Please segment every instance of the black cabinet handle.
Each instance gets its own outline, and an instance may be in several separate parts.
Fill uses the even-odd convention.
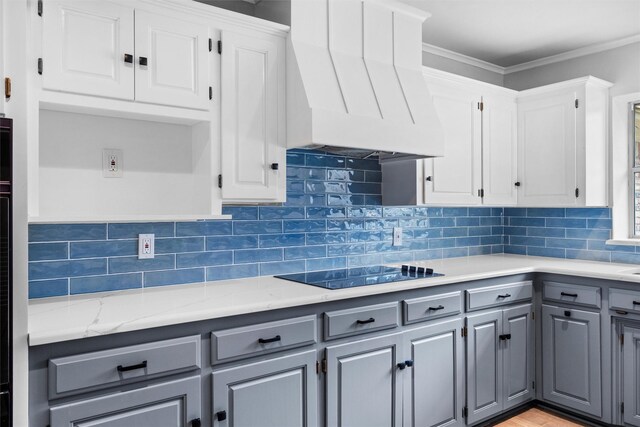
[[[375,322],[375,318],[371,317],[371,318],[364,320],[356,320],[356,323],[360,325],[367,324]]]
[[[429,306],[428,311],[436,311],[444,309],[444,306],[442,305],[440,305],[436,307],[430,307]]]
[[[139,59],[139,65],[142,66],[147,66],[148,64],[148,59],[149,58],[140,56]]]
[[[632,304],[635,305],[640,305],[640,301],[633,301]]]
[[[514,185],[517,187],[520,187],[521,185],[522,184],[518,181],[517,183],[516,181]]]
[[[505,340],[510,340],[511,338],[511,334],[501,334],[503,335],[499,335],[499,339],[504,341]]]
[[[507,293],[507,294],[502,295],[498,295],[497,297],[498,299],[502,299],[511,297],[511,295]]]
[[[561,296],[564,296],[576,298],[578,297],[578,294],[574,293],[561,292]]]
[[[216,420],[219,421],[223,421],[227,419],[227,415],[226,411],[222,410],[224,411],[219,411],[215,413]]]
[[[270,167],[271,167],[272,170],[279,170],[279,163],[272,163]]]
[[[280,335],[276,335],[275,337],[267,339],[263,339],[263,338],[258,339],[258,342],[261,344],[271,343],[281,341],[281,337]]]
[[[124,62],[127,63],[132,64],[133,62],[133,55],[129,54],[124,54]]]
[[[571,316],[571,312],[569,310],[565,310],[564,313],[564,314],[566,317],[570,317]]]
[[[397,368],[401,370],[404,370],[407,366],[405,362],[401,362],[397,364]]]
[[[200,418],[196,418],[196,419],[191,420],[190,425],[191,423],[191,427],[201,427],[201,420]]]
[[[431,182],[432,180],[432,176],[427,176],[426,179],[426,181]]]
[[[414,363],[414,361],[412,360],[407,360],[404,362],[407,367],[413,367]]]
[[[147,360],[135,365],[126,366],[120,365],[117,366],[117,371],[120,372],[126,372],[128,371],[147,368]]]

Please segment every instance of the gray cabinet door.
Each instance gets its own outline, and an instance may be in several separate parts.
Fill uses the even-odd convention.
[[[404,410],[403,415],[404,427],[426,427],[463,426],[462,408],[464,404],[464,343],[460,332],[463,325],[463,319],[455,319],[404,332],[404,353],[407,359],[413,360],[414,364],[404,379]]]
[[[327,427],[400,427],[402,419],[402,382],[405,374],[409,374],[411,368],[399,369],[396,364],[404,360],[401,353],[402,334],[398,333],[374,338],[361,340],[341,345],[326,347],[327,369],[326,379],[327,397]]]
[[[542,346],[543,398],[548,401],[562,405],[598,417],[602,415],[601,392],[600,331],[600,314],[596,313],[547,305],[542,305]]]
[[[176,381],[168,382],[124,392],[118,392],[101,397],[85,400],[79,402],[51,407],[50,416],[51,427],[129,427],[136,426],[145,427],[149,426],[158,427],[188,427],[193,419],[200,418],[201,402],[200,376]]]
[[[630,328],[624,325],[623,367],[623,373],[622,377],[624,398],[624,423],[633,426],[640,426],[640,328]]]
[[[217,371],[212,374],[214,426],[222,427],[317,427],[317,375],[315,371],[317,356],[315,349],[300,353]],[[223,420],[217,420],[216,414],[224,412],[227,417]]]
[[[504,392],[504,399],[503,411],[534,398],[533,384],[535,361],[533,323],[531,318],[532,304],[525,305],[503,310],[503,335],[505,339],[501,340],[503,354]]]
[[[502,355],[499,336],[502,330],[502,311],[499,310],[467,317],[467,385],[468,425],[497,414],[502,410],[503,402],[503,384]]]

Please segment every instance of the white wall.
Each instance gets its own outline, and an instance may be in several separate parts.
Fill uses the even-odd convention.
[[[580,57],[561,62],[545,65],[531,69],[504,75],[504,86],[516,90],[522,90],[584,76],[591,75],[615,83],[610,92],[612,96],[640,91],[640,43],[635,43],[614,49]]]
[[[443,57],[427,52],[422,52],[422,62],[424,66],[426,66],[455,74],[478,80],[496,85],[503,86],[503,75],[498,73]]]

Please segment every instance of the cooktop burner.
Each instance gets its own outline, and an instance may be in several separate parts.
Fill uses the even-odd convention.
[[[291,274],[274,277],[329,289],[340,289],[363,286],[403,281],[443,276],[443,274],[435,273],[430,268],[403,265],[402,268],[381,266],[374,266],[354,268]]]

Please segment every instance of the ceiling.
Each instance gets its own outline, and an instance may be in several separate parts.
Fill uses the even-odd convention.
[[[503,67],[508,67],[589,46],[608,42],[640,34],[640,0],[400,0],[432,14],[423,27],[423,39],[425,43],[478,59]]]

